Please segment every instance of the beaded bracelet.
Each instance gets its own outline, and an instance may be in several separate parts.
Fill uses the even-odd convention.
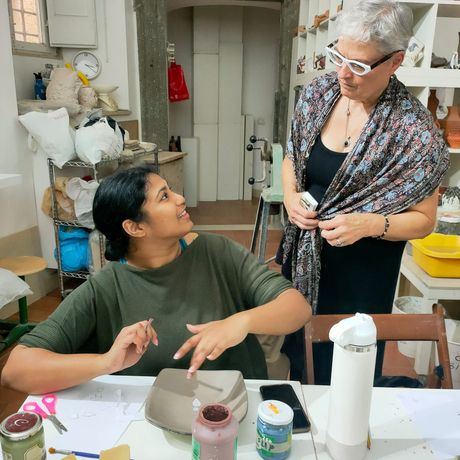
[[[383,216],[385,220],[383,233],[379,236],[375,238],[380,239],[384,239],[384,238],[388,231],[390,225],[389,218],[387,216]]]

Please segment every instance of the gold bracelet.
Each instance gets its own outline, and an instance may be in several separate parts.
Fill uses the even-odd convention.
[[[389,218],[387,216],[383,216],[385,220],[383,233],[379,236],[375,237],[378,239],[384,239],[384,238],[388,231],[390,225]]]

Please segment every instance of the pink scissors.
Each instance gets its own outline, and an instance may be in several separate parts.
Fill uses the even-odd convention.
[[[55,405],[56,407],[57,396],[54,394],[48,394],[43,396],[41,400],[42,404],[45,406],[49,413],[47,413],[40,407],[38,403],[34,402],[29,402],[23,405],[23,410],[27,411],[34,412],[40,415],[45,419],[48,418],[53,424],[59,433],[61,434],[68,429],[57,419],[56,415]]]

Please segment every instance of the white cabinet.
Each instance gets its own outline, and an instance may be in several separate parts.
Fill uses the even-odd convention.
[[[47,10],[50,46],[57,47],[86,48],[97,48],[97,32],[95,2],[94,0],[47,0]]]
[[[396,74],[399,80],[403,82],[414,95],[426,106],[431,88],[450,88],[451,96],[446,105],[453,105],[453,99],[460,100],[460,70],[456,70],[440,68],[431,68],[431,56],[434,49],[442,49],[445,54],[441,57],[450,58],[452,50],[457,50],[459,26],[451,36],[455,41],[454,45],[437,42],[447,35],[441,30],[445,27],[444,18],[456,18],[460,27],[460,0],[405,0],[401,3],[407,4],[412,9],[414,18],[414,36],[424,44],[424,55],[422,60],[418,62],[416,67],[400,67]],[[291,73],[291,88],[289,102],[289,113],[293,114],[296,91],[307,84],[316,76],[334,69],[334,65],[326,60],[324,70],[318,70],[315,66],[315,62],[320,54],[325,55],[324,48],[337,38],[335,23],[338,8],[346,9],[352,0],[343,0],[343,6],[341,0],[301,0],[299,18],[299,29],[305,25],[305,32],[300,31],[293,41]],[[452,164],[445,180],[446,185],[460,185],[460,149],[449,148]],[[315,17],[323,14],[329,9],[329,17],[315,27]],[[297,61],[305,55],[305,67],[303,73],[298,73]]]

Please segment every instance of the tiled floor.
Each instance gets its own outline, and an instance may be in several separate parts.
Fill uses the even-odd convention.
[[[226,202],[208,203],[198,207],[188,209],[196,226],[209,225],[218,225],[220,230],[211,230],[216,233],[222,234],[237,241],[249,249],[252,234],[252,230],[224,230],[226,225],[253,224],[257,207],[257,201],[250,203]],[[400,354],[395,343],[388,343],[386,348],[384,364],[384,375],[404,375],[415,377],[413,369],[413,360]],[[29,309],[30,321],[37,322],[47,318],[60,302],[60,296],[58,290],[56,290],[31,305]],[[0,420],[18,409],[26,395],[0,387]],[[282,231],[270,230],[268,234],[267,249],[267,258],[275,254],[282,235]],[[0,354],[0,371],[6,361],[9,352],[8,350]],[[272,262],[269,266],[279,272],[279,266]]]

